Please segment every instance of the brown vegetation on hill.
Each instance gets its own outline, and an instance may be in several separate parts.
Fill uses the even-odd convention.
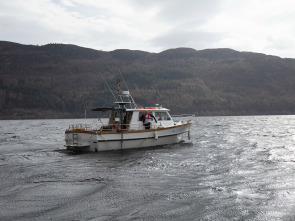
[[[102,106],[111,106],[113,98],[101,76],[102,75],[114,91],[121,71],[136,102],[143,106],[151,106],[157,103],[170,108],[173,114],[189,113],[199,115],[238,115],[261,114],[295,114],[295,60],[261,54],[235,51],[230,49],[210,49],[198,51],[193,49],[187,48],[170,49],[159,53],[150,53],[141,51],[123,50],[118,50],[107,52],[84,48],[72,45],[52,44],[41,46],[24,45],[8,42],[0,41],[0,118],[4,119],[21,118],[59,118],[84,117],[84,110]]]

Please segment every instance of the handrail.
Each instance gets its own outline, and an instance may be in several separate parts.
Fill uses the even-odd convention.
[[[88,131],[92,130],[91,126],[89,125],[77,124],[73,125],[75,124],[72,125],[71,124],[67,130],[68,131],[75,130],[84,131]]]
[[[70,125],[68,129],[65,131],[98,131],[96,132],[103,131],[108,131],[112,132],[117,131],[129,131],[130,129],[131,128],[135,130],[140,130],[144,127],[142,123],[138,122],[131,124],[122,124],[118,123],[114,124],[99,124],[97,128],[95,129],[90,126],[91,125],[83,124],[74,124]],[[159,124],[156,124],[152,123],[150,128],[155,129],[160,127],[171,126],[166,124],[163,125],[163,122],[159,122]]]

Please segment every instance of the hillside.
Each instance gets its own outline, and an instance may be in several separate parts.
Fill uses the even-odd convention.
[[[41,46],[23,45],[10,42],[0,41],[0,119],[30,118],[59,118],[84,117],[84,109],[90,109],[95,107],[112,105],[113,98],[101,76],[102,75],[113,90],[121,71],[136,102],[143,106],[150,106],[158,103],[171,109],[173,114],[189,113],[199,115],[238,115],[261,114],[295,114],[295,59],[283,59],[278,57],[255,53],[234,51],[230,49],[210,49],[197,51],[189,48],[170,49],[159,53],[150,53],[142,51],[118,50],[107,52],[94,50],[73,45],[53,44]]]

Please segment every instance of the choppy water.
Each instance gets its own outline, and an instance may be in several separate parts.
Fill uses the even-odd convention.
[[[86,154],[74,154],[64,150],[64,131],[74,120],[40,120],[0,121],[0,220],[269,220],[295,220],[295,116],[253,116],[251,117],[210,117],[192,118],[196,122],[191,131],[192,140],[184,143],[157,148]]]

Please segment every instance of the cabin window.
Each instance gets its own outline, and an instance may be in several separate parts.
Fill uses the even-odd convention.
[[[122,124],[123,128],[123,129],[127,129],[129,126],[131,119],[132,113],[130,112],[123,112],[123,117],[122,115],[123,119],[123,126]]]
[[[160,121],[171,120],[171,118],[167,112],[155,112],[155,119],[156,117],[157,121]]]
[[[139,112],[138,119],[139,121],[143,121],[144,113],[145,112]]]
[[[124,112],[123,115],[123,123],[125,124],[129,124],[131,120],[131,117],[132,113],[130,112]]]
[[[120,120],[120,113],[116,111],[114,111],[111,118],[113,120],[111,121],[119,122]]]

